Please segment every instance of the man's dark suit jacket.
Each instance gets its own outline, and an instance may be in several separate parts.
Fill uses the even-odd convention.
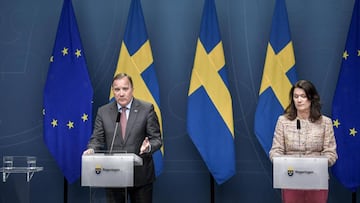
[[[143,166],[135,166],[134,177],[134,186],[139,186],[151,183],[155,180],[154,164],[153,162],[152,153],[160,149],[162,142],[158,118],[154,110],[154,106],[150,103],[134,98],[130,110],[127,123],[125,141],[122,137],[120,123],[119,125],[114,142],[113,151],[125,151],[128,153],[134,153],[140,156],[143,160]],[[108,104],[101,106],[98,110],[94,125],[94,129],[87,148],[92,148],[95,150],[110,150],[112,140],[114,135],[116,119],[118,113],[118,109],[115,101]],[[140,148],[146,136],[148,138],[151,145],[151,152],[140,155]]]

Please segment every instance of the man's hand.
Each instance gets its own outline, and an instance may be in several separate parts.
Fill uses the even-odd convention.
[[[148,138],[147,136],[144,140],[140,149],[140,155],[144,153],[149,153],[151,150],[151,146]]]
[[[83,156],[84,155],[94,154],[94,149],[90,148],[86,150],[83,152]]]

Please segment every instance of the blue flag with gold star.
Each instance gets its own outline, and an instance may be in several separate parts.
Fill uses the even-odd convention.
[[[338,160],[332,168],[333,175],[348,189],[354,192],[359,188],[360,184],[360,121],[359,117],[360,113],[360,56],[360,10],[359,0],[356,0],[348,33],[347,40],[340,70],[333,100],[332,115],[334,126],[334,130],[337,146]]]
[[[44,140],[50,152],[55,159],[63,174],[68,182],[72,183],[80,177],[81,173],[81,157],[82,153],[86,148],[87,143],[91,135],[92,125],[91,119],[92,117],[92,103],[93,91],[88,72],[83,49],[71,0],[64,0],[63,6],[59,23],[52,55],[50,59],[50,64],[46,81],[43,98],[44,106]]]
[[[279,115],[283,114],[284,110],[288,104],[289,100],[289,92],[293,84],[297,81],[295,59],[288,20],[286,5],[284,0],[276,0],[272,21],[272,25],[270,37],[268,44],[262,79],[259,93],[259,97],[255,115],[254,129],[256,137],[268,156],[271,148],[276,123]]]
[[[232,98],[229,89],[229,85],[222,41],[218,24],[217,14],[214,0],[206,0],[204,5],[199,36],[197,42],[196,52],[195,57],[188,94],[187,127],[189,135],[198,150],[208,169],[218,184],[221,184],[228,180],[235,175],[236,169],[234,139],[234,128],[233,119]]]

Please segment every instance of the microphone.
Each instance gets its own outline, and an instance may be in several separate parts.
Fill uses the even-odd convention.
[[[300,124],[300,120],[298,118],[297,121],[297,130],[300,130],[301,128]]]
[[[116,120],[116,123],[119,123],[120,122],[120,118],[121,112],[118,112]]]
[[[113,149],[114,142],[116,134],[120,120],[120,118],[121,112],[118,112],[116,119],[115,127],[113,136],[110,149],[109,152],[110,155]]]

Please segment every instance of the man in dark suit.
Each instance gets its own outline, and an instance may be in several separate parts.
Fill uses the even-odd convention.
[[[134,153],[140,156],[143,160],[143,166],[135,166],[134,173],[134,187],[127,188],[130,197],[131,203],[152,203],[152,195],[153,183],[155,180],[154,163],[153,162],[152,153],[161,148],[162,140],[158,118],[154,110],[153,104],[134,98],[133,93],[134,89],[132,79],[128,74],[120,73],[113,78],[112,85],[112,90],[114,94],[115,101],[102,106],[98,109],[93,132],[88,144],[88,148],[83,154],[89,154],[93,153],[97,150],[102,150],[125,151],[129,153]],[[107,202],[125,202],[125,190],[121,188],[106,188]],[[117,116],[120,112],[121,116],[126,116],[125,121],[121,119],[119,127],[115,135],[115,139],[113,140]],[[123,137],[122,126],[126,126],[125,132]]]

